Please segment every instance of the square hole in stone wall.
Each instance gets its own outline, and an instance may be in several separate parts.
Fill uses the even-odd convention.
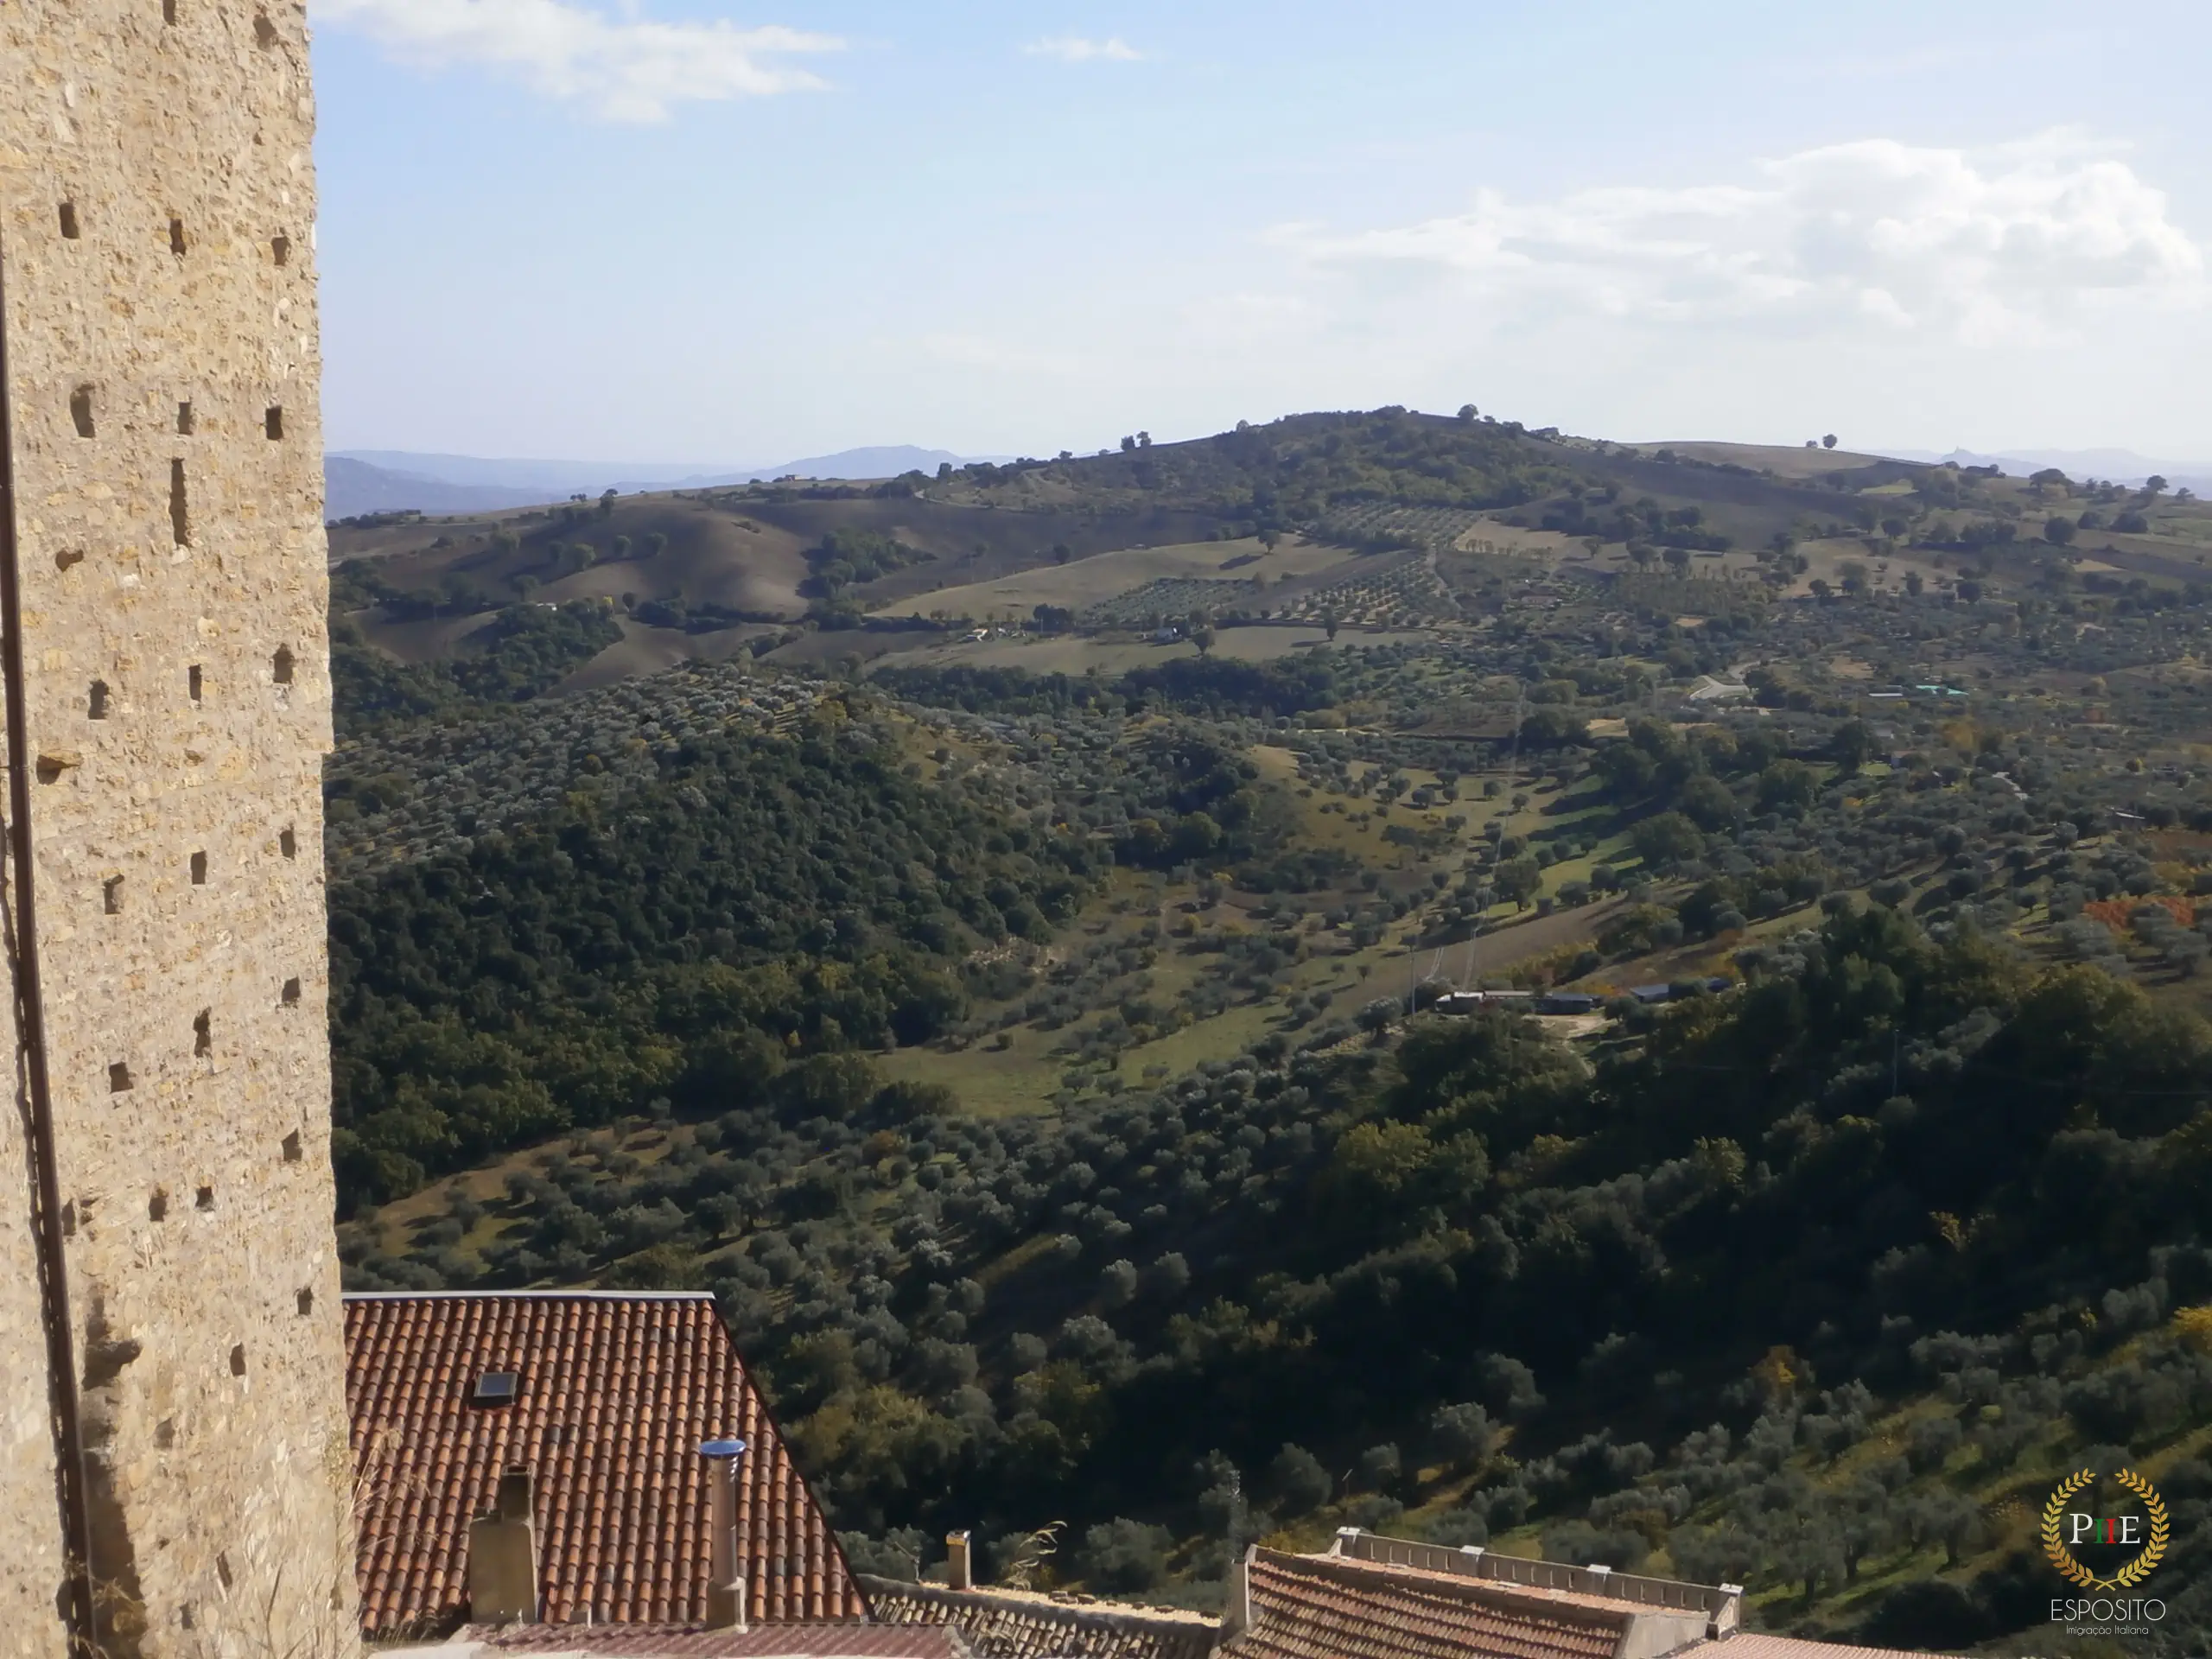
[[[149,1217],[150,1221],[160,1222],[165,1218],[168,1207],[168,1195],[164,1190],[156,1188],[150,1197],[149,1202]]]
[[[107,719],[110,696],[109,688],[105,681],[96,679],[91,682],[88,692],[88,717],[98,721]]]
[[[281,855],[287,859],[296,858],[297,841],[294,829],[287,827],[280,831],[278,841]]]
[[[79,239],[80,233],[77,213],[73,202],[66,200],[59,204],[59,216],[60,233],[65,239]]]
[[[272,237],[270,245],[273,264],[283,267],[288,264],[290,245],[289,238],[281,232]]]
[[[110,1092],[116,1093],[127,1091],[134,1088],[133,1081],[127,1062],[114,1062],[108,1068]]]
[[[207,878],[207,854],[204,851],[195,851],[189,857],[189,878],[193,885],[205,885]]]
[[[201,1185],[197,1188],[195,1193],[195,1209],[203,1211],[212,1211],[214,1206],[214,1193],[212,1185]]]
[[[246,1357],[244,1344],[234,1344],[231,1351],[229,1364],[232,1376],[242,1376],[246,1373]],[[227,1589],[231,1581],[226,1562],[219,1559],[219,1571]]]
[[[79,385],[73,392],[70,398],[71,416],[76,431],[80,438],[90,439],[95,436],[96,430],[92,407],[93,386],[86,384]]]
[[[283,436],[283,412],[281,406],[270,405],[264,411],[264,435],[270,441],[280,441]]]
[[[285,1162],[300,1162],[302,1157],[302,1143],[300,1133],[296,1130],[285,1135],[281,1144],[282,1157]]]
[[[194,420],[192,404],[188,400],[178,403],[176,416],[176,430],[181,435],[190,435],[194,430]]]
[[[212,1010],[203,1009],[195,1017],[194,1022],[194,1052],[195,1057],[207,1057],[212,1053]]]
[[[181,257],[188,251],[184,223],[181,217],[170,218],[168,229],[170,251],[173,255]]]
[[[290,684],[294,679],[295,658],[289,646],[280,646],[272,656],[272,676],[275,684]]]
[[[203,671],[200,664],[191,664],[188,671],[188,685],[189,699],[195,703],[201,701],[203,693]]]
[[[105,879],[102,884],[103,892],[104,912],[110,915],[121,913],[124,878],[120,874]]]
[[[314,1291],[310,1288],[301,1288],[296,1294],[296,1309],[299,1316],[311,1316],[314,1307]]]
[[[301,981],[297,977],[287,979],[282,986],[281,1001],[285,1005],[293,1005],[300,1001],[302,994]]]

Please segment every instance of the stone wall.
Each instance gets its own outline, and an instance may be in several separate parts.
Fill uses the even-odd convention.
[[[308,56],[304,7],[292,0],[18,0],[0,13],[13,85],[0,116],[0,210],[33,787],[31,821],[47,1029],[105,1649],[113,1655],[342,1655],[356,1644],[340,1297],[332,1229],[320,765],[330,741]],[[9,1367],[7,1480],[26,1478],[38,1460],[15,1430],[44,1414],[43,1365]],[[12,1548],[0,1520],[0,1577],[52,1608],[52,1563]],[[14,1217],[0,1226],[0,1328],[14,1348]],[[44,1492],[4,1507],[51,1523],[51,1479]]]
[[[46,1341],[30,1191],[25,1098],[19,1088],[0,1116],[0,1652],[26,1659],[63,1659],[66,1632],[57,1612],[57,1592],[67,1576],[48,1396]],[[0,1039],[11,1059],[20,1052],[14,997],[0,996]],[[6,927],[13,929],[13,893],[0,894]]]

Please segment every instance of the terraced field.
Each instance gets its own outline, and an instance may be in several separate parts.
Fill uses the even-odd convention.
[[[1489,520],[1486,513],[1460,508],[1402,506],[1389,503],[1375,503],[1331,514],[1322,521],[1324,534],[1357,546],[1389,537],[1403,544],[1429,547],[1449,546]]]
[[[1421,555],[1386,556],[1363,562],[1356,572],[1318,585],[1303,584],[1284,598],[1277,612],[1285,620],[1324,621],[1333,616],[1340,623],[1374,627],[1413,627],[1429,621],[1456,619],[1459,609],[1448,588]]]

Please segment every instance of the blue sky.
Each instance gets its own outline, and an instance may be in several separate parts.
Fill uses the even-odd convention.
[[[1096,448],[1141,427],[1164,441],[1312,407],[1459,406],[1612,438],[1718,437],[1790,443],[1829,429],[1866,447],[2129,447],[2158,458],[2212,459],[2212,117],[2202,83],[2212,10],[2201,4],[1342,3],[890,4],[820,0],[314,0],[327,435],[331,445],[738,464],[887,442],[1025,454]]]

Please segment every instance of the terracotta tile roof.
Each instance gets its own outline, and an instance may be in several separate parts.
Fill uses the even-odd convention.
[[[944,1627],[905,1629],[847,1624],[764,1625],[748,1630],[710,1630],[694,1625],[513,1625],[495,1629],[472,1625],[457,1633],[455,1643],[477,1643],[475,1652],[487,1659],[502,1653],[588,1655],[599,1659],[970,1659],[957,1632]]]
[[[1147,1610],[1093,1602],[1075,1604],[1041,1594],[988,1588],[962,1591],[863,1575],[861,1580],[876,1619],[887,1626],[936,1625],[955,1628],[979,1659],[1205,1659],[1220,1635],[1218,1621],[1193,1612]]]
[[[1619,1573],[1603,1566],[1583,1567],[1504,1554],[1478,1548],[1455,1548],[1344,1528],[1326,1555],[1412,1573],[1438,1575],[1450,1581],[1485,1581],[1502,1592],[1576,1606],[1632,1614],[1643,1628],[1632,1643],[1645,1651],[1656,1642],[1669,1653],[1706,1638],[1721,1639],[1739,1627],[1742,1594],[1740,1586],[1706,1585]]]
[[[1551,1592],[1332,1557],[1301,1556],[1255,1548],[1246,1567],[1249,1625],[1224,1647],[1224,1659],[1611,1659],[1636,1612],[1633,1607],[1565,1592]]]
[[[348,1401],[359,1497],[359,1573],[363,1628],[369,1635],[448,1629],[467,1617],[468,1522],[493,1508],[499,1473],[517,1465],[532,1471],[543,1618],[554,1623],[683,1623],[703,1619],[709,1564],[703,1440],[731,1434],[747,1440],[738,1511],[753,1623],[862,1618],[867,1610],[833,1533],[793,1463],[707,1294],[561,1293],[354,1294],[345,1298]],[[497,1371],[517,1375],[513,1404],[480,1408],[470,1402],[480,1376]]]
[[[1927,1655],[1903,1650],[1872,1649],[1790,1637],[1762,1632],[1739,1630],[1723,1643],[1708,1643],[1691,1650],[1680,1659],[1929,1659]]]

